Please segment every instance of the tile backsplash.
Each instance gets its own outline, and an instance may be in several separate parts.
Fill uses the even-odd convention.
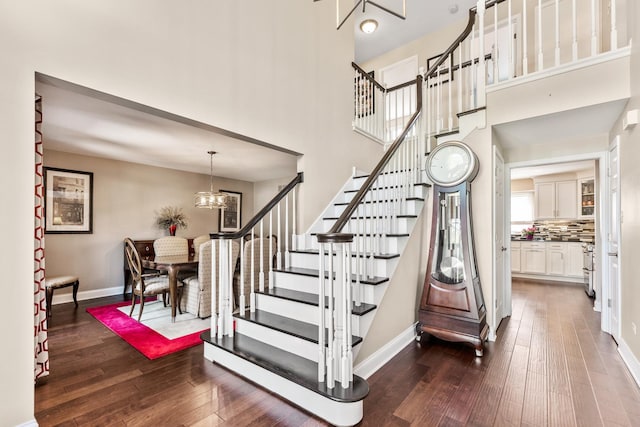
[[[557,240],[573,240],[593,242],[595,239],[595,224],[593,219],[587,220],[567,220],[563,221],[557,220],[535,221],[534,225],[537,231],[534,235],[535,238]]]

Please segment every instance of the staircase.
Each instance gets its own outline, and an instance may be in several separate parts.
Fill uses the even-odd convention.
[[[212,317],[211,331],[203,334],[205,358],[222,365],[288,400],[334,425],[355,425],[363,418],[363,401],[369,391],[366,381],[353,373],[353,364],[364,341],[428,195],[429,187],[423,176],[424,158],[432,145],[452,139],[462,140],[474,130],[487,126],[486,105],[487,87],[513,83],[518,77],[527,81],[548,75],[544,59],[548,49],[541,44],[537,53],[527,54],[527,40],[535,36],[512,25],[535,11],[542,20],[541,2],[501,0],[481,1],[469,12],[468,25],[446,51],[428,59],[426,72],[422,68],[416,80],[387,89],[354,63],[356,106],[353,121],[354,130],[385,146],[385,154],[369,175],[353,175],[337,194],[318,220],[303,234],[296,233],[296,188],[302,181],[301,174],[287,186],[238,233],[213,233],[213,257],[219,257],[220,272],[214,276],[212,286],[219,286],[218,314]],[[277,251],[260,247],[259,262],[253,261],[248,272],[241,269],[240,278],[251,276],[250,292],[239,286],[239,309],[233,310],[233,267],[229,259],[231,240],[239,239],[241,243],[248,234],[279,237]],[[593,25],[586,38],[574,30],[572,62],[588,63],[599,52]],[[513,40],[515,52],[501,52],[497,33],[490,29],[506,27],[508,41]],[[572,25],[576,28],[576,16],[591,14],[591,22],[595,22],[594,7],[583,7],[584,1],[573,2]],[[618,49],[615,16],[612,12],[610,28],[611,51]],[[556,68],[562,67],[558,50],[561,44],[557,30],[553,39]],[[590,57],[578,57],[577,47],[585,38],[590,47]],[[560,25],[559,0],[551,0],[555,5],[555,26]],[[486,40],[493,40],[495,48],[487,49]],[[613,11],[618,0],[610,2]]]
[[[202,335],[205,345],[205,358],[220,364],[313,413],[334,425],[355,425],[362,419],[362,403],[369,390],[366,380],[355,375],[346,388],[337,382],[331,389],[326,381],[318,378],[319,342],[319,279],[317,234],[330,230],[368,177],[363,175],[350,178],[325,211],[307,233],[296,238],[303,247],[288,250],[289,263],[272,269],[269,287],[255,291],[255,308],[233,314],[234,334],[220,336],[207,332]],[[428,191],[428,184],[414,184],[403,212],[394,219],[394,232],[385,235],[384,249],[366,260],[364,256],[352,256],[354,265],[369,262],[374,273],[359,276],[355,272],[351,278],[355,296],[351,306],[353,359],[355,357],[375,315],[376,308],[382,299],[398,260],[421,211]],[[369,231],[376,212],[390,209],[390,204],[394,202],[393,188],[387,186],[374,189],[381,192],[381,200],[364,201],[363,206],[364,226]],[[370,240],[369,244],[374,245],[374,233],[369,233],[361,240]],[[325,296],[323,305],[328,311],[330,302]],[[393,176],[388,173],[387,182],[393,180]],[[328,331],[324,327],[325,341]],[[324,271],[324,276],[329,277],[328,271]]]

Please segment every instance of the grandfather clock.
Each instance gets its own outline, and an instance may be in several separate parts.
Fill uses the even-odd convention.
[[[477,268],[472,227],[471,204],[471,182],[478,174],[479,162],[474,152],[463,142],[451,141],[439,145],[432,151],[426,161],[426,174],[434,184],[432,220],[429,256],[419,311],[418,333],[426,332],[444,340],[469,343],[474,347],[478,357],[483,355],[483,344],[487,336],[486,310]]]

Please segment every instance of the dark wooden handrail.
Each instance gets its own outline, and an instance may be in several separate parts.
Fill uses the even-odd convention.
[[[254,226],[258,224],[266,215],[270,211],[292,190],[299,184],[303,182],[303,172],[299,172],[294,179],[290,182],[250,220],[242,229],[236,232],[226,232],[210,233],[210,239],[232,239],[241,238],[250,233]]]
[[[396,152],[419,117],[422,110],[422,76],[416,76],[417,96],[417,107],[415,112],[409,120],[403,131],[395,140],[388,149],[372,172],[340,216],[333,226],[328,232],[322,234],[329,234],[340,233],[349,220],[359,204],[364,198],[366,194],[371,188],[373,184],[389,161]]]
[[[352,67],[357,71],[367,80],[381,91],[385,92],[388,90],[385,88],[372,77],[369,73],[364,70],[359,66],[356,63],[352,62]]]

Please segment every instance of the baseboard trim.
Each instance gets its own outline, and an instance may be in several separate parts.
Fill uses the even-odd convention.
[[[622,358],[625,364],[629,370],[639,388],[640,386],[640,362],[635,356],[624,340],[620,339],[618,346],[618,352]]]
[[[38,427],[39,425],[35,419],[33,419],[23,423],[19,424],[15,427]]]
[[[367,379],[383,366],[397,354],[406,346],[415,340],[417,321],[378,350],[354,367],[354,373],[362,378]]]
[[[123,291],[123,286],[116,287],[98,289],[94,290],[78,291],[77,298],[79,301],[117,295],[122,295]],[[53,305],[73,302],[73,296],[69,287],[69,292],[59,294],[54,292],[52,303]],[[82,287],[82,282],[80,282],[80,290]]]

